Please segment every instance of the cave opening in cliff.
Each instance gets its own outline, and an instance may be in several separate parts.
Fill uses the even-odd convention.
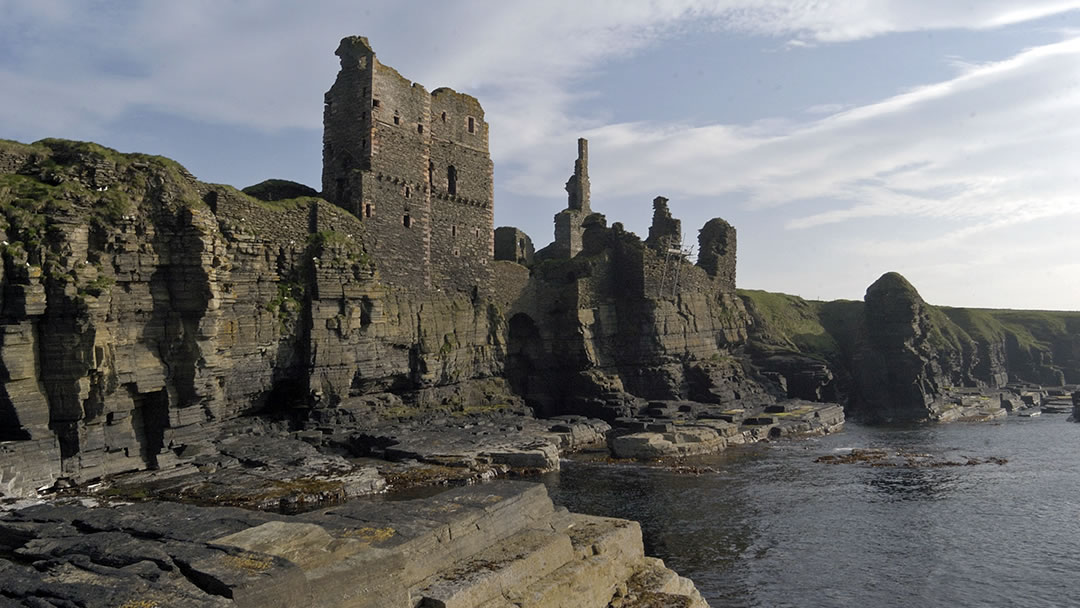
[[[168,401],[168,395],[165,389],[151,392],[139,393],[129,387],[134,406],[132,414],[133,424],[140,447],[141,454],[145,462],[151,466],[157,466],[157,457],[164,446],[164,430],[169,426]]]
[[[0,392],[0,441],[14,441],[30,439],[30,433],[22,425],[14,405],[8,395]]]
[[[262,414],[280,414],[288,412],[300,405],[306,403],[308,392],[308,385],[300,379],[292,378],[284,378],[275,381],[261,409]]]
[[[538,328],[534,320],[524,313],[517,313],[509,321],[509,340],[506,367],[507,378],[513,390],[524,397],[529,403],[530,380],[542,355],[541,339]]]

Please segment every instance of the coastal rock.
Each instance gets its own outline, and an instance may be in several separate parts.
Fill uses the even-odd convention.
[[[943,387],[952,385],[941,369],[940,353],[930,343],[931,322],[927,306],[913,286],[897,273],[886,273],[867,289],[865,300],[865,333],[856,356],[857,381],[864,409],[883,419],[923,419],[933,415],[935,402],[943,395]]]
[[[554,508],[542,485],[517,482],[496,482],[448,490],[426,499],[392,502],[354,502],[293,517],[218,507],[143,503],[105,507],[77,504],[36,506],[0,515],[0,550],[35,562],[33,569],[0,556],[0,594],[19,605],[33,605],[34,598],[54,598],[89,608],[158,604],[192,606],[278,606],[408,608],[416,605],[461,607],[526,606],[537,608],[665,605],[707,607],[692,584],[666,568],[660,560],[645,557],[638,523],[578,514]]]

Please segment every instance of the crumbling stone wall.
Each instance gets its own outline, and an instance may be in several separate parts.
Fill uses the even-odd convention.
[[[431,260],[436,286],[445,291],[459,289],[488,293],[492,277],[490,263],[493,253],[493,167],[488,150],[488,128],[483,110],[476,98],[442,87],[431,94],[431,131],[430,166],[433,214]]]
[[[486,292],[490,288],[493,245],[493,169],[488,148],[488,128],[481,105],[475,98],[443,87],[429,94],[420,84],[410,82],[391,67],[381,64],[365,38],[350,37],[343,39],[336,53],[341,57],[341,71],[326,97],[324,116],[323,193],[330,200],[367,223],[368,245],[385,284],[412,290],[440,289],[445,291]]]
[[[720,288],[730,291],[735,290],[737,241],[735,228],[721,218],[713,218],[706,223],[700,231],[698,239],[699,245],[698,264],[710,277],[714,278]]]
[[[494,237],[495,245],[494,260],[502,260],[515,262],[527,266],[533,263],[535,253],[533,244],[530,237],[524,232],[513,227],[504,226],[495,229]]]
[[[568,196],[568,207],[555,215],[555,242],[543,251],[541,257],[559,259],[574,258],[583,248],[584,222],[592,212],[590,206],[590,184],[588,174],[588,154],[587,139],[578,138],[578,154],[573,173],[565,185]]]
[[[667,198],[658,195],[653,202],[654,212],[646,244],[650,247],[662,253],[666,253],[670,249],[680,249],[682,242],[681,221],[672,217],[670,212]]]

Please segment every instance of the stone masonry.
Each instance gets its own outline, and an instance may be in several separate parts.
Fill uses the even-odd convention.
[[[525,233],[517,228],[505,226],[495,229],[495,259],[515,262],[526,266],[532,264],[534,256],[534,248],[531,238]]]
[[[445,291],[485,292],[490,288],[493,247],[493,168],[488,149],[488,128],[482,107],[475,98],[443,87],[429,92],[378,61],[365,37],[346,37],[335,52],[341,59],[341,69],[324,102],[323,194],[328,200],[360,217],[367,225],[367,248],[372,252],[382,280],[392,286],[413,290],[439,289]]]
[[[582,250],[583,221],[592,213],[590,206],[590,187],[588,173],[588,143],[586,139],[578,138],[578,157],[575,163],[574,172],[566,184],[566,190],[568,194],[568,208],[555,215],[555,239],[553,255],[557,258],[572,258]]]

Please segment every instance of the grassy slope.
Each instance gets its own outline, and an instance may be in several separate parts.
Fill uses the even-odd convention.
[[[863,302],[845,300],[829,302],[810,301],[791,295],[754,290],[738,290],[757,324],[752,333],[755,346],[764,350],[788,349],[826,360],[850,354],[862,322]],[[1053,351],[1053,342],[1063,336],[1080,334],[1080,312],[960,308],[927,306],[932,326],[929,343],[937,349],[963,351],[972,348],[974,342],[999,343],[1011,337],[1026,351]]]

